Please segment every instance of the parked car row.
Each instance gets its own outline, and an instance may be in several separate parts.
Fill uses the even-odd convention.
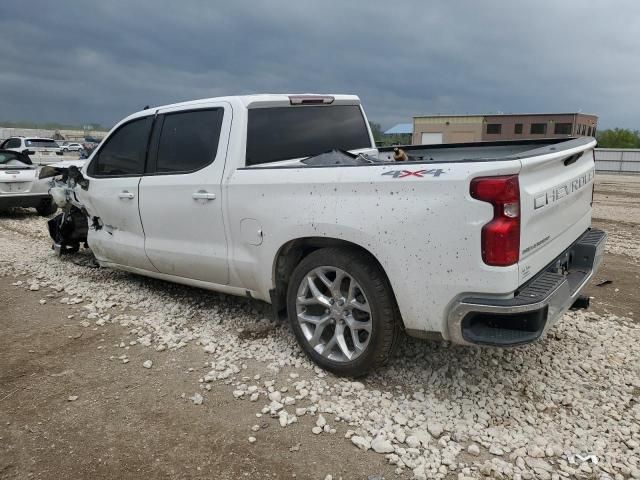
[[[0,144],[0,149],[20,152],[29,155],[34,163],[43,164],[51,163],[51,161],[56,161],[53,156],[56,155],[62,155],[67,152],[78,152],[82,157],[87,158],[90,153],[95,149],[99,142],[93,138],[88,138],[84,143],[64,141],[60,144],[53,139],[40,137],[17,137],[10,137]]]
[[[53,200],[49,192],[50,186],[50,179],[39,179],[42,165],[35,165],[28,154],[10,149],[0,149],[0,211],[11,207],[35,208],[38,213],[43,216],[49,216],[56,212],[58,206]],[[51,163],[49,166],[65,165],[70,162]],[[76,161],[75,166],[82,165]]]

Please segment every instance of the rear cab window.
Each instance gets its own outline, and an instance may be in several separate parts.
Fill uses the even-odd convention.
[[[301,106],[254,108],[248,110],[246,158],[246,166],[251,166],[318,155],[335,149],[350,150],[373,148],[367,125],[359,105],[332,105],[330,106]]]
[[[59,148],[59,146],[54,140],[50,139],[25,139],[25,143],[26,147],[31,148]]]

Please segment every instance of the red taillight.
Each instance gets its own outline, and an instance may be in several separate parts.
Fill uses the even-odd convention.
[[[517,175],[509,176],[481,177],[471,180],[470,193],[473,198],[490,203],[494,206],[494,217],[490,222],[483,226],[481,237],[482,258],[487,265],[496,266],[508,266],[517,263],[519,259],[520,241],[520,205],[519,184]]]

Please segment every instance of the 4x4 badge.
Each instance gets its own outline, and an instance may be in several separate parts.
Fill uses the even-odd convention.
[[[422,178],[426,175],[432,175],[433,177],[437,177],[444,173],[444,169],[431,169],[427,170],[418,170],[414,171],[410,170],[392,170],[385,172],[380,175],[385,176],[391,176],[394,178],[402,178],[415,176],[416,177]]]

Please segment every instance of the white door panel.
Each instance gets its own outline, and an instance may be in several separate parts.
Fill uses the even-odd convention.
[[[205,178],[196,178],[188,179],[188,183],[177,185],[175,175],[167,176],[149,176],[142,179],[140,191],[140,212],[143,219],[146,238],[145,250],[148,257],[156,267],[162,273],[222,284],[226,284],[228,280],[226,241],[222,217],[221,186],[206,182],[194,183]],[[215,195],[214,199],[193,198],[196,191],[201,194]]]
[[[99,260],[150,270],[156,270],[145,255],[144,242],[144,235],[138,209],[138,185],[141,177],[121,177],[119,178],[102,178],[90,180],[89,191],[86,199],[81,197],[91,217],[98,217],[100,228],[96,229],[90,228],[88,234],[88,242],[93,252]]]
[[[148,258],[161,273],[221,284],[227,284],[229,279],[226,237],[223,219],[221,182],[226,156],[232,108],[224,102],[201,105],[201,109],[221,108],[224,112],[215,158],[209,165],[190,173],[164,173],[142,177],[140,185],[140,211],[145,233],[145,248]],[[175,109],[165,109],[158,112],[159,117],[166,114],[165,123],[172,113],[180,113]],[[162,146],[166,122],[159,141]],[[180,123],[177,128],[183,128],[186,123]],[[185,152],[191,148],[187,144]]]

